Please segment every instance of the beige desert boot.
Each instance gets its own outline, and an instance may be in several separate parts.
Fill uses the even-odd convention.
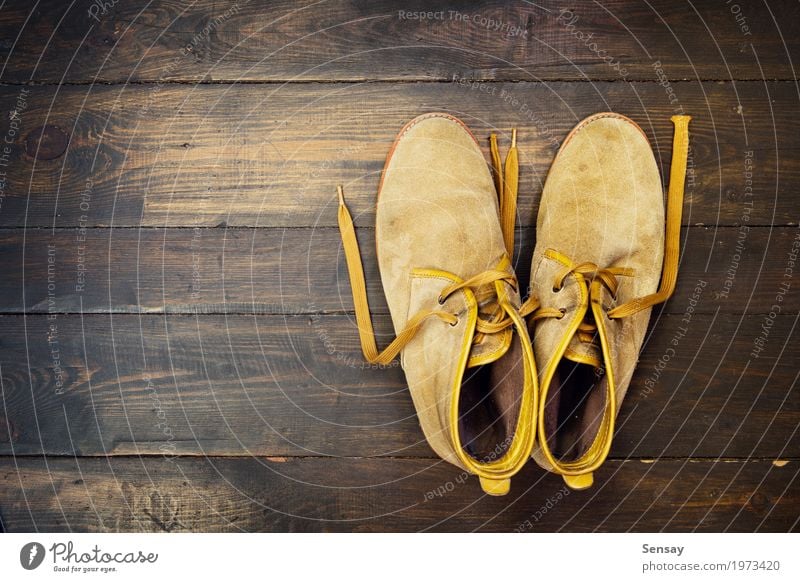
[[[630,119],[614,113],[600,113],[583,120],[569,134],[553,162],[545,183],[537,221],[537,240],[532,263],[530,293],[538,306],[528,318],[537,362],[541,368],[537,426],[538,440],[533,457],[543,468],[562,475],[568,486],[580,490],[592,485],[593,474],[609,455],[617,413],[628,388],[646,332],[652,306],[666,301],[674,290],[678,267],[681,217],[688,148],[688,116],[672,117],[675,130],[666,217],[659,169],[645,133]]]
[[[370,363],[389,364],[398,353],[423,432],[432,449],[447,461],[479,477],[483,490],[490,495],[504,495],[509,491],[510,481],[530,457],[534,441],[538,388],[533,352],[524,319],[520,315],[520,297],[512,260],[518,166],[515,139],[506,161],[505,171],[500,170],[495,137],[491,143],[496,172],[494,181],[476,139],[461,120],[444,113],[430,113],[413,119],[400,132],[389,153],[379,187],[376,215],[377,256],[384,290],[397,338],[380,353],[376,346],[367,299],[362,266],[352,220],[339,187],[339,221],[364,356]]]

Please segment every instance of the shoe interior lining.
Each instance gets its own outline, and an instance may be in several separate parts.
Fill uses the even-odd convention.
[[[584,455],[594,441],[599,431],[606,402],[606,377],[593,366],[570,361],[565,358],[559,364],[553,377],[545,406],[545,430],[548,446],[556,458],[566,462],[573,461]]]
[[[478,461],[485,462],[495,461],[503,456],[512,442],[518,418],[524,379],[524,368],[522,362],[522,346],[518,336],[514,332],[511,345],[506,353],[494,363],[466,370],[461,390],[459,405],[459,432],[462,445],[465,451]]]

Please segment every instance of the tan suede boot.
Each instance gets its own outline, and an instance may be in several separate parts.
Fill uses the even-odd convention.
[[[397,337],[383,352],[378,353],[370,318],[360,257],[352,222],[340,189],[339,224],[347,261],[363,353],[368,362],[387,364],[399,354],[424,435],[435,452],[449,462],[479,477],[485,493],[501,496],[509,491],[509,479],[525,464],[532,451],[537,403],[537,375],[526,325],[519,313],[520,301],[517,282],[511,263],[516,205],[517,167],[515,143],[508,155],[505,172],[500,171],[495,138],[491,143],[497,174],[495,185],[476,140],[461,121],[445,113],[432,113],[415,118],[402,129],[387,157],[378,194],[376,218],[376,246],[382,282]]]
[[[543,367],[540,378],[540,406],[537,423],[539,441],[533,456],[542,467],[562,475],[569,486],[578,490],[592,485],[594,471],[605,461],[611,445],[617,412],[630,383],[646,331],[652,306],[666,300],[673,292],[677,275],[681,218],[688,146],[688,116],[672,117],[675,129],[666,221],[666,252],[663,192],[658,167],[644,132],[631,119],[612,113],[601,113],[585,119],[572,130],[555,158],[544,187],[537,223],[537,240],[531,269],[531,294],[540,305],[529,318],[537,362]]]

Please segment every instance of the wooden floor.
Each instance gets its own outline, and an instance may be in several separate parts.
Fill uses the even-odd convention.
[[[800,4],[791,0],[733,4],[715,0],[607,0],[587,2],[473,2],[129,0],[112,3],[12,0],[0,3],[0,389],[0,523],[5,531],[783,531],[800,529],[800,359],[797,326],[800,309],[800,121]],[[518,273],[527,282],[541,184],[561,140],[580,118],[609,109],[636,119],[650,137],[663,173],[670,165],[671,115],[683,112],[695,117],[677,293],[651,320],[651,330],[622,412],[612,452],[590,491],[567,492],[560,481],[529,462],[504,498],[484,497],[476,481],[436,458],[422,437],[399,367],[376,371],[362,364],[336,221],[336,184],[345,183],[364,253],[370,297],[383,343],[391,331],[373,253],[374,198],[384,158],[397,130],[411,117],[435,109],[462,117],[480,138],[498,130],[505,146],[512,126],[519,129],[521,168]]]

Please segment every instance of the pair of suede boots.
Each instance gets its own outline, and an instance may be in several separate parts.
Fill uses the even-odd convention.
[[[483,491],[494,496],[508,493],[511,479],[531,456],[544,468],[561,475],[571,489],[586,489],[610,451],[617,412],[629,385],[645,335],[652,306],[665,301],[673,292],[677,276],[681,219],[688,147],[688,116],[673,116],[674,135],[666,218],[660,172],[645,133],[631,120],[615,113],[599,113],[580,122],[566,138],[548,173],[540,204],[528,297],[523,303],[513,261],[519,165],[515,131],[502,168],[495,134],[491,138],[492,173],[474,136],[462,121],[445,113],[429,113],[412,120],[400,132],[387,157],[378,192],[376,223],[377,256],[384,290],[397,336],[383,351],[378,351],[372,327],[361,260],[351,217],[339,186],[339,221],[364,357],[371,363],[389,364],[399,354],[423,432],[432,449],[447,461],[479,477]]]

